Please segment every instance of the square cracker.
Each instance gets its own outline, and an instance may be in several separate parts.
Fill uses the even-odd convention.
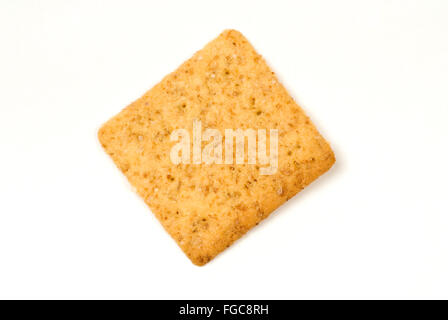
[[[330,168],[336,160],[329,145],[282,85],[263,59],[240,32],[233,30],[226,30],[159,83],[103,125],[98,134],[102,146],[151,209],[163,226],[195,265],[204,265],[266,217],[277,208]],[[259,165],[239,164],[230,165],[222,164],[173,164],[170,159],[170,150],[175,143],[169,140],[173,129],[185,128],[192,135],[193,120],[201,120],[203,128],[216,128],[223,134],[225,129],[279,129],[278,158],[278,171],[272,175],[260,175]]]

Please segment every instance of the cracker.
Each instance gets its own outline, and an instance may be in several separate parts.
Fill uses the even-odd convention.
[[[146,93],[102,126],[98,134],[101,144],[156,216],[163,226],[194,264],[203,266],[281,205],[330,168],[336,159],[329,145],[282,85],[263,59],[239,31],[226,30]],[[260,175],[260,164],[173,164],[170,158],[171,148],[177,143],[170,140],[172,130],[184,128],[191,134],[194,120],[200,120],[203,128],[215,128],[224,134],[225,129],[278,129],[278,169],[274,175]]]

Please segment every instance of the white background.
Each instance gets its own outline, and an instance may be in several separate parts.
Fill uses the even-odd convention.
[[[0,298],[268,298],[448,298],[448,207],[447,203],[448,159],[448,1],[174,1],[0,1]],[[227,27],[241,31],[265,58],[333,147],[338,161],[331,170],[205,267],[195,267],[182,253],[101,148],[95,134],[102,123],[128,105]]]

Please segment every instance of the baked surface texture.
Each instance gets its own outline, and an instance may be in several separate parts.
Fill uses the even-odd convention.
[[[302,110],[291,97],[262,58],[240,32],[233,30],[226,30],[146,93],[104,124],[98,132],[99,139],[103,147],[159,220],[163,226],[194,264],[203,266],[281,205],[330,168],[336,160],[329,145]],[[192,135],[193,120],[201,120],[203,130],[210,128],[218,129],[224,135],[224,129],[278,129],[278,171],[272,175],[261,175],[259,170],[262,165],[244,164],[173,164],[170,158],[170,149],[177,143],[170,140],[172,130],[185,128]]]

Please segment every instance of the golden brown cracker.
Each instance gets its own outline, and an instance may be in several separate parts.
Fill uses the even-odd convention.
[[[164,227],[195,265],[204,265],[281,205],[330,168],[335,160],[332,150],[302,110],[294,101],[259,54],[254,49],[242,34],[234,30],[226,30],[146,93],[107,122],[100,130],[98,136],[103,147],[151,209]],[[279,135],[278,154],[278,171],[272,175],[260,175],[260,164],[173,164],[170,158],[170,151],[175,143],[169,139],[174,129],[184,128],[191,133],[194,120],[200,120],[203,128],[216,128],[224,135],[225,129],[278,129]]]

